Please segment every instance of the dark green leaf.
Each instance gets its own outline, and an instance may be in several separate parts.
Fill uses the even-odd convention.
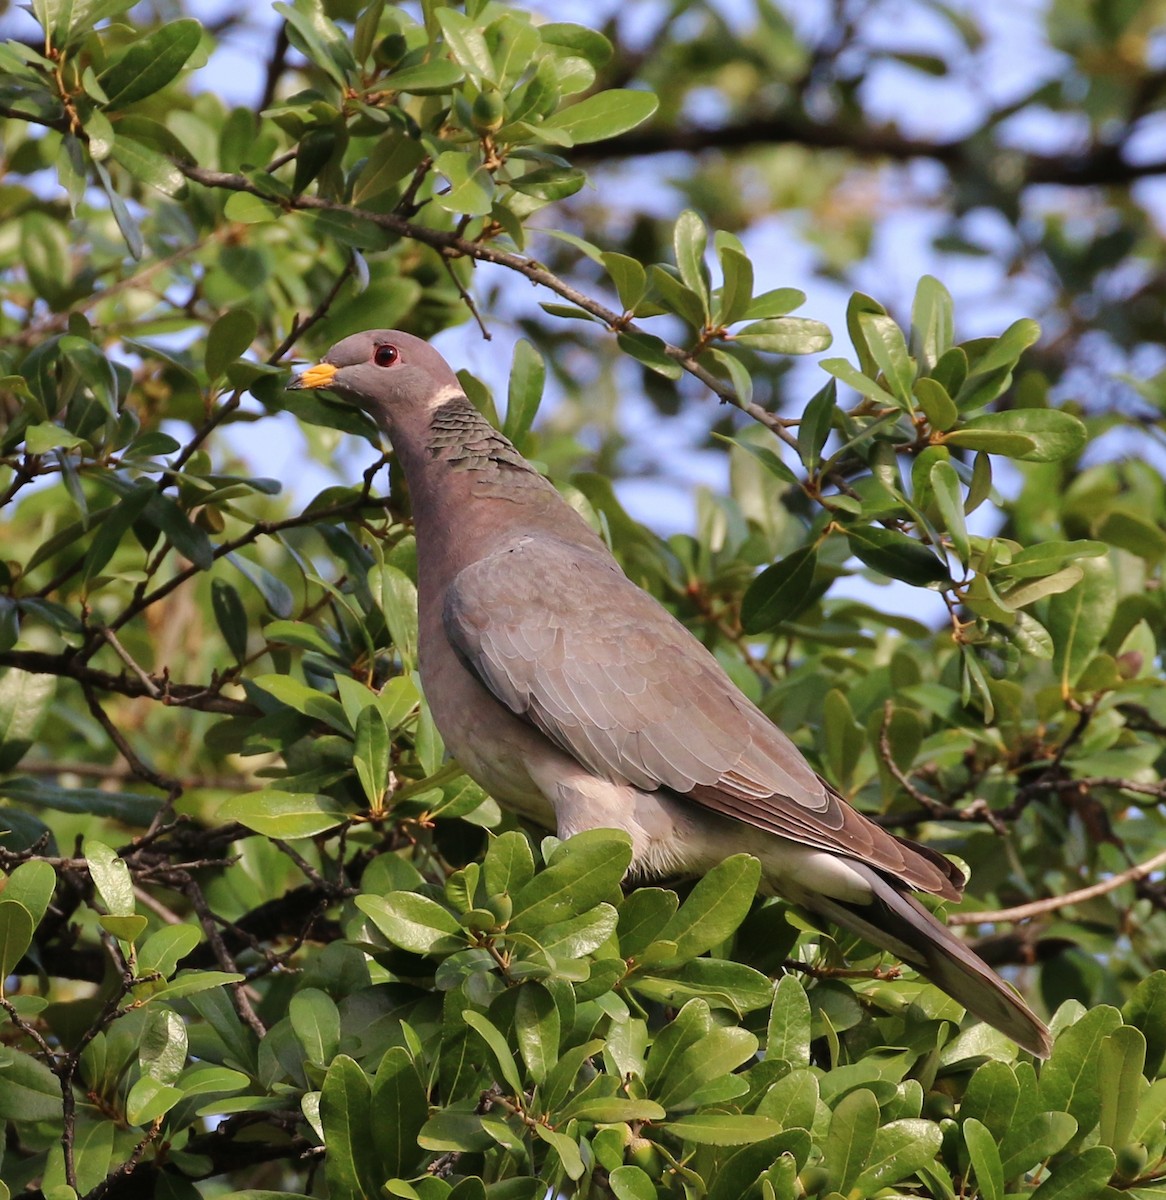
[[[875,526],[858,528],[853,527],[846,530],[852,552],[866,565],[889,577],[917,586],[924,586],[934,583],[950,584],[950,577],[945,563],[920,543],[897,531]]]
[[[174,79],[198,46],[202,36],[202,28],[197,20],[183,19],[169,23],[140,39],[133,41],[124,53],[99,75],[99,82],[108,99],[107,107],[118,110],[158,91]]]
[[[801,547],[766,569],[751,583],[742,600],[741,613],[742,627],[747,634],[766,632],[795,617],[806,608],[813,598],[811,587],[817,563],[817,548],[811,544]]]
[[[837,397],[836,384],[831,380],[813,396],[807,405],[798,428],[797,438],[799,455],[807,469],[811,474],[817,470],[823,448],[829,435],[835,415]]]
[[[212,606],[217,624],[229,649],[237,662],[243,662],[247,655],[248,628],[246,612],[238,592],[231,584],[216,578],[212,583]]]
[[[1146,1053],[1145,1072],[1148,1077],[1154,1078],[1158,1075],[1163,1059],[1166,1055],[1166,970],[1156,970],[1138,983],[1122,1010],[1124,1022],[1142,1031],[1146,1041]]]
[[[675,943],[677,961],[686,961],[721,943],[734,933],[747,914],[755,897],[761,869],[757,859],[747,854],[737,854],[716,865],[702,877],[659,935],[661,939]]]

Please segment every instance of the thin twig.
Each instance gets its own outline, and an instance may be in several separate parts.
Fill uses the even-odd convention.
[[[1166,865],[1166,849],[1149,859],[1103,881],[1061,896],[1050,897],[1005,909],[990,911],[950,913],[946,918],[947,925],[967,925],[1019,921],[1038,916],[1102,896],[1128,883],[1137,881]]]

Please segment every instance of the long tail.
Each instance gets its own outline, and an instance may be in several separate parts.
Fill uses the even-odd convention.
[[[1052,1043],[1047,1029],[1017,994],[972,951],[908,893],[904,893],[873,870],[851,860],[850,865],[868,876],[873,894],[869,902],[852,904],[820,894],[813,897],[812,907],[823,916],[898,955],[971,1012],[1038,1057],[1048,1058]]]

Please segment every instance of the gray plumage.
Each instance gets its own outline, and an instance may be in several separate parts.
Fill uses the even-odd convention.
[[[1040,1057],[1049,1054],[1048,1031],[1013,991],[909,894],[914,889],[957,901],[965,880],[942,854],[888,833],[857,812],[815,773],[791,741],[739,691],[713,656],[659,602],[628,580],[594,531],[470,404],[450,367],[428,343],[396,331],[370,331],[344,339],[292,386],[328,388],[363,407],[390,437],[410,486],[418,541],[420,668],[426,699],[449,750],[471,776],[507,806],[564,836],[589,828],[622,828],[633,838],[633,870],[642,875],[697,874],[742,849],[761,859],[766,887],[903,958],[973,1012]]]

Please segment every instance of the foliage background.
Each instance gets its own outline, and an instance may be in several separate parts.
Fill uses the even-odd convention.
[[[1161,635],[1166,508],[1162,463],[1161,8],[1153,2],[971,10],[931,3],[633,5],[598,31],[501,5],[277,4],[269,48],[245,70],[260,102],[233,108],[216,95],[213,52],[248,14],[208,18],[111,0],[40,1],[1,52],[0,362],[0,819],[0,1114],[7,1123],[0,1188],[43,1195],[544,1196],[961,1196],[1162,1194],[1166,1132]],[[466,351],[496,392],[502,427],[606,533],[629,573],[672,606],[835,785],[878,820],[960,856],[973,872],[957,921],[1053,1020],[1057,1049],[1042,1067],[867,948],[754,896],[755,866],[739,857],[696,884],[620,889],[627,847],[599,833],[561,844],[522,832],[443,758],[415,682],[416,622],[408,500],[358,413],[283,390],[288,364],[372,324],[428,335],[478,322],[514,348]],[[631,518],[616,498],[701,470],[725,486],[696,492],[691,527],[665,538]],[[248,466],[285,437],[290,414],[335,482],[312,495],[307,464],[276,481]],[[494,395],[467,375],[471,397],[496,418]],[[854,579],[898,581],[882,596]]]

